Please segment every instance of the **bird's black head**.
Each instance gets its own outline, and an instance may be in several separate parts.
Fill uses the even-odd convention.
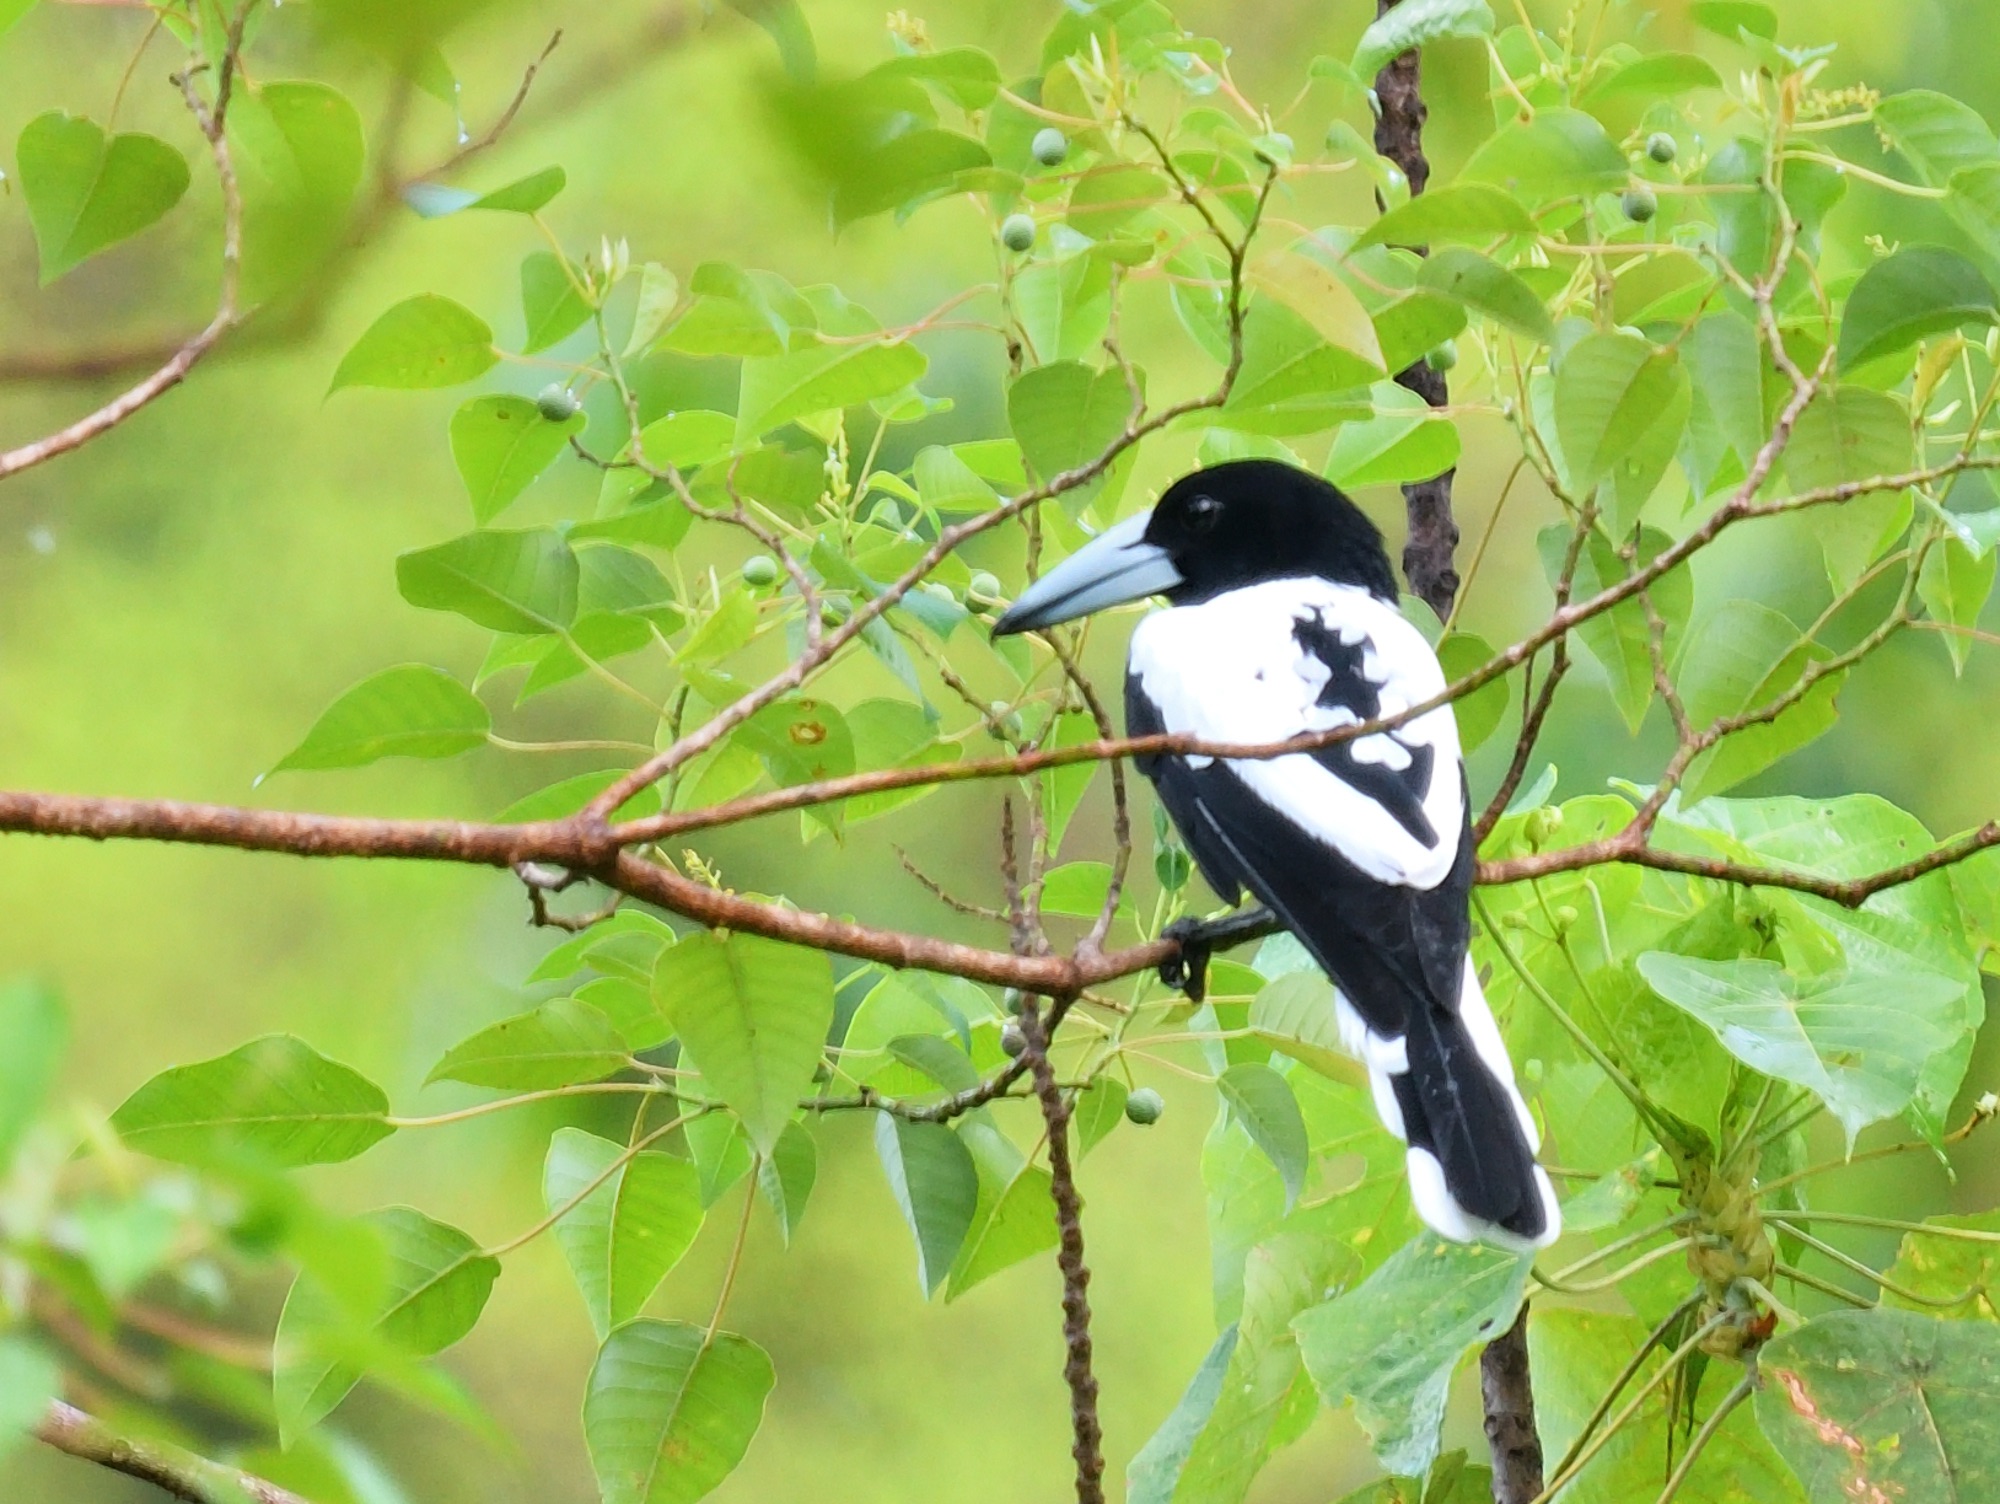
[[[1379,531],[1363,512],[1334,486],[1305,470],[1270,459],[1224,463],[1186,476],[1167,490],[1151,513],[1119,522],[1035,583],[995,624],[995,636],[1043,627],[1157,593],[1178,605],[1196,604],[1235,589],[1274,579],[1316,576],[1338,584],[1358,586],[1393,604],[1398,589]]]
[[[1392,603],[1397,599],[1397,584],[1378,528],[1344,493],[1316,475],[1278,460],[1254,459],[1226,463],[1188,475],[1170,487],[1155,506],[1142,537],[1167,553],[1184,582],[1161,592],[1176,604],[1194,604],[1236,588],[1276,578],[1315,576],[1340,584],[1359,586]]]

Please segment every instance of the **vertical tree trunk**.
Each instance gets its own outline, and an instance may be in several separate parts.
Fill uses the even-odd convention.
[[[1543,1489],[1544,1460],[1536,1425],[1524,1306],[1511,1329],[1482,1350],[1481,1387],[1496,1504],[1529,1504]],[[1403,487],[1408,530],[1402,565],[1409,588],[1443,618],[1449,614],[1460,582],[1453,558],[1460,535],[1452,513],[1453,470]],[[1421,139],[1428,111],[1422,96],[1420,52],[1413,50],[1394,58],[1374,80],[1379,107],[1374,139],[1376,150],[1403,171],[1413,197],[1424,192],[1430,174]],[[1449,401],[1446,377],[1420,360],[1396,375],[1397,382],[1437,408]],[[1391,11],[1401,0],[1377,0],[1378,17]]]

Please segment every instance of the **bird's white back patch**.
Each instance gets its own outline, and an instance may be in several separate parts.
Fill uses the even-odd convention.
[[[1393,607],[1360,588],[1309,577],[1271,581],[1230,591],[1203,603],[1158,611],[1142,619],[1131,640],[1130,667],[1168,731],[1237,743],[1274,742],[1371,718],[1344,702],[1326,652],[1349,648],[1358,653],[1358,674],[1346,688],[1359,690],[1372,715],[1392,715],[1438,695],[1447,685],[1442,670],[1420,632]],[[1352,761],[1400,778],[1428,775],[1413,805],[1422,811],[1417,830],[1391,807],[1308,754],[1230,762],[1231,769],[1267,806],[1377,880],[1422,889],[1434,888],[1449,874],[1457,858],[1464,817],[1458,734],[1448,705],[1347,745]],[[1312,639],[1328,645],[1319,654],[1307,649]]]

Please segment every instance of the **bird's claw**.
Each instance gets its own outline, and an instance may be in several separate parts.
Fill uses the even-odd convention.
[[[1201,1003],[1205,997],[1208,966],[1211,954],[1209,927],[1199,918],[1185,917],[1168,924],[1162,936],[1177,943],[1178,951],[1162,962],[1157,970],[1164,986],[1183,992],[1192,1002]]]

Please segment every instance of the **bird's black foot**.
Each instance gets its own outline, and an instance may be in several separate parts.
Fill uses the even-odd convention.
[[[1212,952],[1277,932],[1282,926],[1268,907],[1258,906],[1210,921],[1186,916],[1167,925],[1162,937],[1177,942],[1179,952],[1161,963],[1158,973],[1163,984],[1181,992],[1197,1004],[1205,998],[1208,965]]]

